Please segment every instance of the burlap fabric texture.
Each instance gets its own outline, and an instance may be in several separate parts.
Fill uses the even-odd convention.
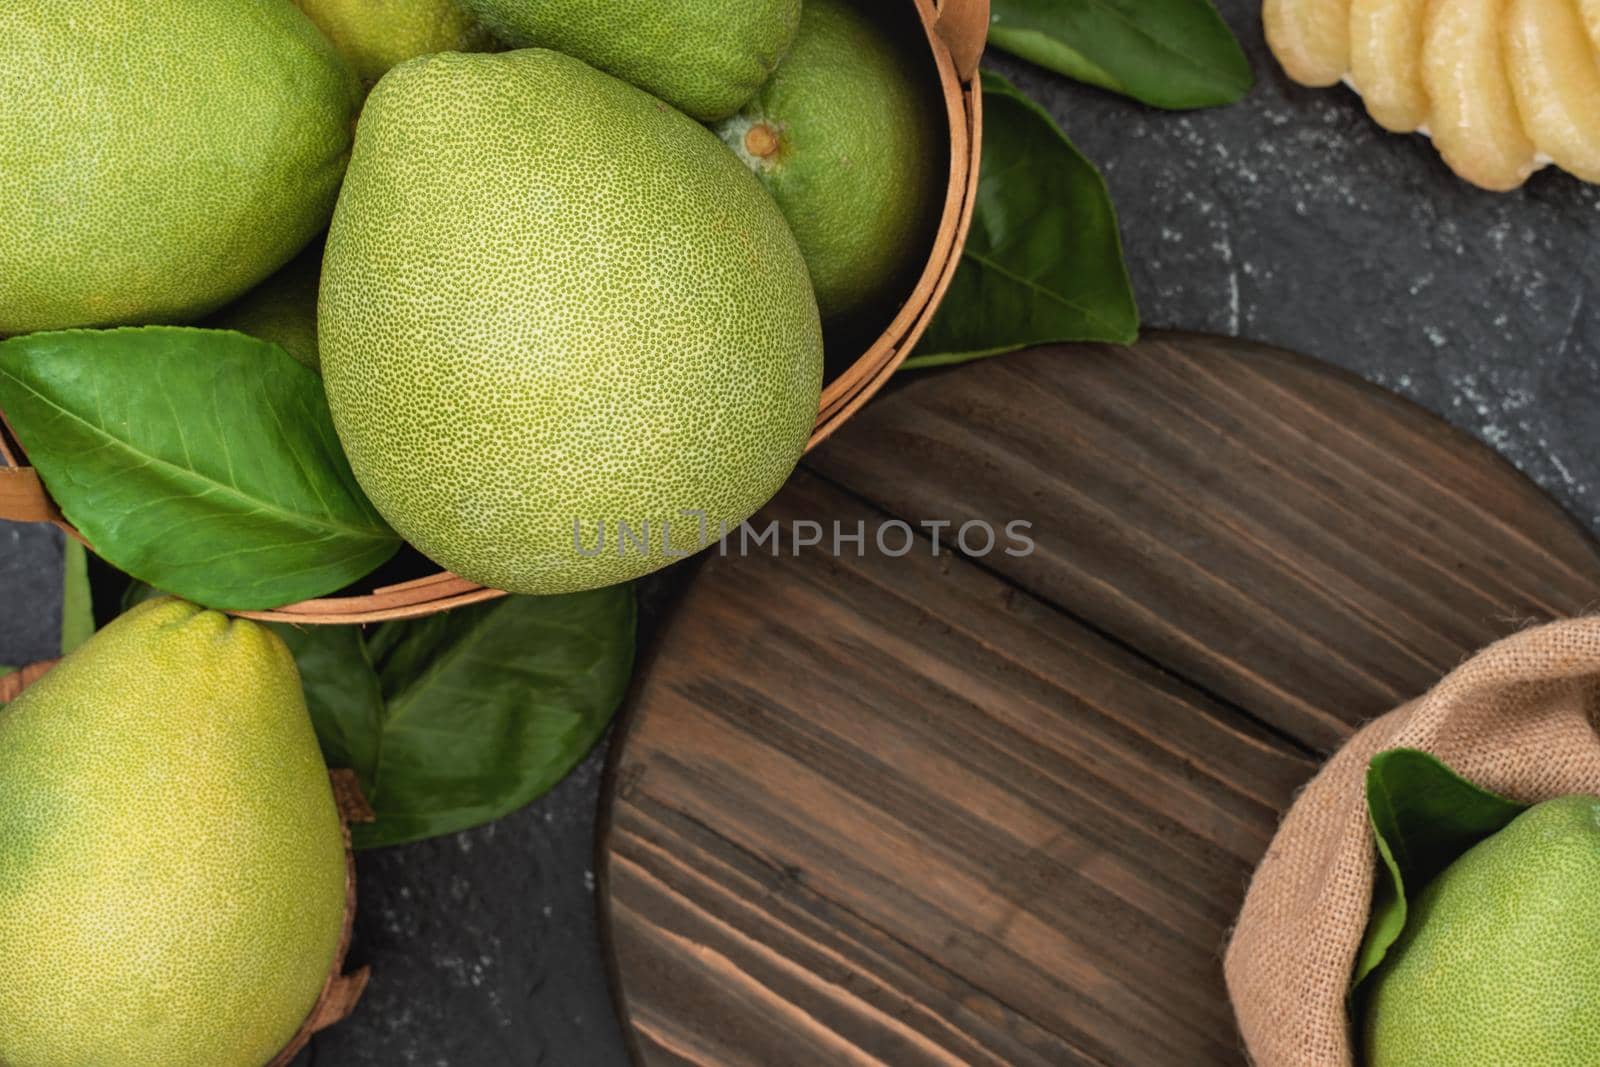
[[[1450,673],[1432,691],[1364,726],[1321,769],[1292,805],[1251,882],[1225,957],[1226,981],[1248,1052],[1256,1067],[1352,1067],[1355,1061],[1346,1012],[1346,994],[1368,917],[1378,862],[1363,791],[1370,757],[1387,748],[1410,747],[1430,752],[1475,784],[1520,801],[1534,802],[1569,793],[1600,793],[1600,738],[1595,729],[1600,706],[1600,617],[1584,617],[1529,629],[1492,644]]]

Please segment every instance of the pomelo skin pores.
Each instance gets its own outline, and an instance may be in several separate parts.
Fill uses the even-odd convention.
[[[774,76],[738,114],[716,127],[719,134],[754,171],[776,198],[804,253],[824,321],[831,324],[870,312],[890,309],[908,295],[927,258],[938,223],[950,167],[940,91],[925,50],[919,55],[896,35],[893,17],[840,0],[807,0],[794,46]]]
[[[333,42],[365,84],[372,84],[396,64],[414,57],[446,51],[481,51],[493,49],[496,41],[460,0],[293,0]]]
[[[278,269],[327,225],[344,172],[361,89],[355,75],[315,25],[290,2],[241,4],[220,0],[154,4],[133,0],[11,0],[0,6],[0,317],[0,337],[61,328],[192,321],[238,296]]]
[[[778,207],[753,174],[707,129],[656,98],[566,55],[532,49],[492,55],[442,54],[402,63],[381,80],[368,100],[327,244],[319,300],[318,339],[330,410],[355,475],[379,511],[412,545],[451,571],[484,585],[532,595],[566,592],[631,580],[705,545],[697,529],[739,524],[774,494],[798,462],[818,410],[822,361],[821,323],[803,258]],[[621,527],[650,531],[648,546],[624,546],[614,536]],[[591,534],[600,527],[611,537],[597,549]]]
[[[1581,1067],[1600,1062],[1600,1019],[1594,1008],[1600,996],[1600,796],[1571,795],[1537,804],[1462,855],[1424,888],[1413,903],[1403,933],[1368,980],[1363,1031],[1365,1067],[1482,1067],[1493,1064],[1551,1067]]]
[[[337,953],[343,930],[347,873],[343,831],[292,656],[268,628],[168,597],[142,603],[103,628],[0,711],[0,954],[0,1064],[12,1067],[262,1067],[292,1040],[318,999]]]
[[[791,46],[801,14],[803,0],[466,0],[493,32],[511,46],[547,48],[573,56],[643,89],[698,120],[717,121],[735,112],[765,83]]]

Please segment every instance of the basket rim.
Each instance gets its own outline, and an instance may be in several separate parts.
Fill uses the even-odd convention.
[[[962,34],[987,25],[988,0],[913,1],[937,68],[949,133],[950,172],[942,214],[924,269],[896,316],[867,349],[822,389],[817,418],[804,450],[809,453],[847,421],[883,387],[925,332],[949,287],[961,257],[975,205],[982,137],[982,93],[975,60],[976,52],[961,61],[971,70],[959,70],[949,42],[940,34],[942,20],[948,18]],[[313,598],[267,610],[229,612],[253,620],[315,625],[371,623],[420,617],[508,595],[442,569],[425,577],[377,588],[365,594]],[[20,463],[24,457],[0,410],[0,517],[20,521],[48,521],[88,545],[55,506],[33,469]]]

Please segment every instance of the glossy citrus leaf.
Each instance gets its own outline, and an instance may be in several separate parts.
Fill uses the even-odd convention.
[[[1365,783],[1369,815],[1382,862],[1369,923],[1351,984],[1358,984],[1379,965],[1402,931],[1407,917],[1407,894],[1414,895],[1465,851],[1505,826],[1528,807],[1475,786],[1428,753],[1404,748],[1380,752],[1371,759]]]
[[[171,327],[146,327],[97,331],[77,330],[30,334],[0,343],[0,406],[59,508],[106,562],[161,589],[216,609],[263,609],[329,593],[367,574],[396,551],[401,542],[363,495],[339,446],[317,375],[298,364],[279,347],[234,332]]]
[[[1254,84],[1250,64],[1227,26],[1207,0],[992,0],[989,44],[1071,77],[1121,93],[1160,108],[1185,109],[1228,104],[1241,98]]]
[[[1132,342],[1138,335],[1138,313],[1123,258],[1116,216],[1105,183],[1093,165],[1075,149],[1047,113],[995,73],[983,71],[985,126],[979,187],[971,232],[948,293],[907,368],[957,363],[1047,342],[1081,341]]]

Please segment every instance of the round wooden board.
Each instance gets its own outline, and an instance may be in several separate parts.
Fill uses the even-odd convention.
[[[1220,973],[1220,951],[1248,878],[1294,791],[1356,724],[1422,691],[1472,650],[1528,622],[1579,612],[1600,602],[1600,555],[1561,510],[1494,453],[1410,403],[1303,357],[1243,342],[1159,334],[1134,347],[1056,346],[906,380],[815,454],[760,520],[866,523],[866,548],[710,559],[647,660],[614,755],[600,880],[618,998],[639,1062],[650,1065],[1202,1065],[1243,1063]],[[927,535],[903,558],[877,551],[873,529],[892,519],[961,523],[1030,520],[1037,549],[1028,556],[933,554]]]

